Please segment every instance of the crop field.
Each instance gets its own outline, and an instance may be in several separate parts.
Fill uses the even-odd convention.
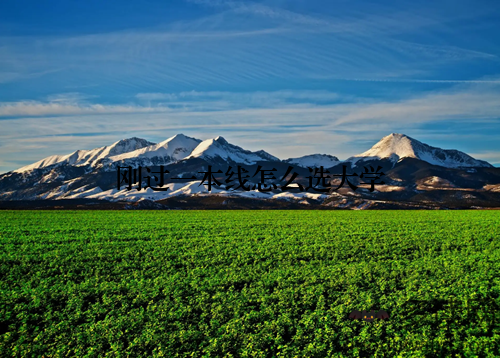
[[[0,357],[413,357],[500,357],[500,211],[0,211]],[[387,310],[390,319],[369,322],[347,318],[352,310]]]

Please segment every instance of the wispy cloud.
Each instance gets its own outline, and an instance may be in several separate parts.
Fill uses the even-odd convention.
[[[265,91],[243,92],[211,91],[189,91],[177,93],[140,93],[136,95],[137,99],[151,103],[157,101],[169,101],[166,103],[181,103],[185,104],[192,102],[198,103],[201,101],[207,101],[207,103],[213,103],[213,101],[223,101],[228,104],[230,103],[239,108],[247,106],[256,106],[260,107],[267,106],[275,106],[283,104],[300,103],[316,103],[335,102],[341,97],[336,93],[324,90],[283,90],[279,91]]]
[[[61,68],[59,69],[53,69],[45,70],[37,72],[0,72],[0,83],[6,83],[15,81],[20,80],[27,80],[42,77],[49,74],[53,74],[61,71],[65,68]]]
[[[474,83],[485,83],[483,84],[492,83],[499,83],[500,85],[500,80],[453,80],[441,79],[443,80],[435,79],[393,79],[387,78],[387,79],[353,78],[337,78],[340,80],[362,82],[379,82],[402,83],[435,83],[439,84],[443,83],[446,84],[469,83],[473,84]]]
[[[302,80],[325,77],[334,78],[369,78],[380,79],[401,77],[410,71],[420,72],[428,79],[444,66],[473,60],[490,62],[498,61],[497,54],[481,49],[464,47],[459,34],[450,33],[448,23],[462,19],[476,11],[472,8],[453,10],[448,8],[428,13],[409,2],[394,9],[365,3],[357,10],[344,6],[324,14],[303,14],[280,7],[272,7],[261,3],[237,1],[195,1],[221,10],[220,13],[189,21],[183,21],[156,28],[68,36],[0,37],[0,66],[4,72],[0,77],[1,82],[14,82],[25,76],[46,73],[54,68],[67,68],[51,76],[66,85],[97,83],[118,92],[150,92],[154,89],[175,88],[205,88],[230,85],[244,88],[250,84],[262,84],[267,81]],[[431,43],[424,42],[429,36],[436,40]],[[427,36],[414,36],[416,31]]]
[[[34,101],[20,101],[22,102],[4,103],[0,103],[0,117],[21,117],[34,116],[38,117],[43,116],[80,115],[116,114],[129,113],[169,112],[169,108],[161,107],[144,107],[133,105],[113,105],[91,104],[75,104],[56,101],[46,103]]]
[[[353,109],[338,117],[333,123],[333,127],[369,121],[383,121],[387,123],[393,123],[403,120],[413,123],[420,123],[441,120],[469,120],[478,121],[482,119],[500,118],[500,86],[494,82],[488,84],[475,84],[464,87],[460,87],[449,90],[436,92],[430,94],[417,96],[413,98],[395,102],[382,102],[370,104]]]
[[[236,13],[248,13],[288,22],[305,25],[321,26],[323,27],[332,25],[332,22],[325,19],[322,19],[315,16],[310,16],[279,8],[268,6],[263,4],[250,1],[242,2],[244,1],[214,0],[189,0],[189,2],[207,6],[222,8],[227,8],[232,10]]]
[[[496,166],[500,166],[500,151],[482,151],[484,152],[479,152],[467,153],[470,155],[475,158],[487,161],[492,164]]]
[[[392,124],[403,119],[412,123],[420,123],[444,120],[474,120],[500,118],[500,87],[497,80],[480,82],[468,83],[461,83],[449,89],[441,90],[396,101],[385,101],[349,96],[341,96],[337,93],[323,90],[295,90],[240,92],[210,91],[192,91],[173,93],[140,93],[135,95],[136,101],[125,105],[91,103],[89,97],[75,93],[61,94],[50,96],[47,101],[27,101],[0,103],[0,117],[53,116],[75,116],[105,114],[130,114],[165,113],[170,116],[211,117],[225,118],[227,116],[239,116],[233,123],[241,123],[241,118],[259,116],[263,119],[274,119],[291,116],[302,120],[307,117],[311,118],[312,123],[317,122],[329,128],[338,128],[355,123],[361,123],[369,121]],[[292,120],[291,124],[298,123]]]
[[[262,91],[236,93],[238,92],[210,91],[206,92],[194,91],[175,93],[140,93],[135,96],[138,102],[125,105],[119,105],[91,103],[87,100],[98,97],[85,95],[78,93],[66,93],[47,96],[47,101],[36,101],[0,102],[0,117],[57,116],[67,116],[113,114],[134,113],[138,114],[145,113],[171,113],[205,111],[238,110],[245,108],[275,108],[281,106],[286,106],[290,108],[302,107],[304,105],[336,102],[339,98],[338,94],[322,90],[314,91],[303,90],[289,91],[281,91],[268,92]]]

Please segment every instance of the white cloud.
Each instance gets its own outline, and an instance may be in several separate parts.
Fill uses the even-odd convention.
[[[449,23],[471,15],[473,9],[450,11],[446,9],[423,9],[408,2],[391,8],[363,2],[357,11],[349,7],[323,14],[305,15],[282,8],[246,1],[201,1],[227,11],[195,20],[177,22],[158,28],[69,36],[0,37],[0,69],[0,82],[15,82],[37,74],[48,74],[54,68],[63,69],[47,78],[63,79],[69,85],[106,84],[118,92],[133,88],[140,92],[147,92],[154,88],[165,88],[166,83],[172,88],[197,88],[229,84],[241,86],[279,79],[299,80],[325,77],[336,78],[396,78],[408,73],[421,73],[430,77],[433,71],[453,62],[473,60],[482,61],[499,61],[494,51],[463,48],[460,34],[454,34]],[[401,34],[418,31],[436,40],[432,44],[403,41]],[[445,41],[440,37],[446,32]]]
[[[6,102],[0,104],[0,117],[23,117],[76,116],[121,114],[136,115],[140,117],[157,113],[166,118],[171,118],[171,124],[178,120],[187,125],[198,125],[200,121],[209,120],[212,124],[235,125],[246,125],[250,123],[269,123],[295,125],[303,124],[320,125],[330,129],[344,129],[354,123],[366,125],[371,123],[393,125],[402,121],[415,124],[443,120],[486,120],[500,117],[500,85],[489,83],[476,83],[467,85],[460,85],[448,90],[438,91],[403,100],[376,102],[372,100],[339,97],[337,93],[326,91],[298,91],[288,90],[269,92],[223,92],[213,91],[205,92],[195,91],[175,93],[140,93],[135,97],[140,101],[148,101],[141,105],[136,103],[115,105],[90,103],[78,93],[71,93],[52,96],[48,102],[34,101]],[[17,121],[27,123],[27,119],[13,119],[13,124]]]
[[[76,115],[120,114],[121,113],[137,113],[160,112],[168,112],[170,109],[163,107],[144,107],[133,105],[114,105],[88,104],[66,103],[63,99],[50,102],[29,101],[13,102],[8,102],[0,103],[0,117],[15,117],[38,116],[36,117],[47,116]]]
[[[63,68],[58,69],[50,69],[37,72],[24,72],[17,69],[13,69],[13,71],[9,72],[0,72],[0,83],[6,83],[15,81],[20,80],[27,80],[32,79],[59,72],[63,70]],[[7,61],[6,65],[12,65],[7,63],[11,61]],[[1,64],[1,59],[0,62]]]
[[[169,103],[188,103],[182,101],[199,102],[204,100],[209,101],[224,101],[227,103],[233,103],[240,107],[248,105],[254,105],[261,106],[281,104],[293,102],[306,102],[310,103],[323,102],[329,102],[338,100],[340,96],[336,93],[324,90],[283,90],[269,92],[265,91],[243,92],[205,91],[189,91],[177,93],[140,93],[136,95],[136,99],[148,101],[166,101]]]
[[[380,121],[388,123],[400,122],[419,123],[443,120],[469,120],[478,121],[483,119],[500,118],[500,86],[495,84],[473,84],[475,85],[461,86],[449,90],[422,95],[396,102],[385,102],[370,104],[351,109],[337,118],[331,126],[335,127],[356,123],[371,121]]]
[[[468,153],[470,155],[475,158],[487,161],[491,163],[496,163],[500,164],[500,151],[484,151],[480,152]]]

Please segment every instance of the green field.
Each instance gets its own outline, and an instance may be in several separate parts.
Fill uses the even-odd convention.
[[[500,357],[500,211],[2,211],[0,217],[0,357],[331,357]],[[390,315],[389,320],[370,322],[349,320],[348,315],[352,310],[385,309]]]

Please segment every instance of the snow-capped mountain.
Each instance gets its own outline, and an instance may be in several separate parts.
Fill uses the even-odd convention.
[[[435,200],[437,207],[452,205],[456,207],[489,206],[500,207],[500,169],[457,150],[445,150],[427,145],[405,135],[394,133],[383,138],[368,151],[343,161],[334,156],[323,154],[315,154],[281,160],[262,150],[253,152],[229,143],[221,136],[203,141],[178,134],[157,144],[135,137],[118,141],[111,145],[91,150],[80,150],[67,155],[53,156],[11,172],[0,175],[0,203],[19,200],[84,200],[89,200],[113,203],[131,201],[173,202],[182,205],[188,200],[193,200],[193,208],[204,203],[217,201],[219,196],[225,202],[238,198],[246,200],[267,201],[263,206],[288,207],[295,205],[318,205],[342,208],[365,209],[369,207],[380,207],[391,208],[405,206],[406,201],[413,203],[409,207],[426,207]],[[276,169],[273,184],[278,185],[271,191],[259,191],[253,186],[259,182],[255,175],[247,182],[248,192],[224,182],[225,174],[216,174],[221,184],[208,191],[200,176],[211,164],[220,169],[238,163],[254,172],[258,163],[266,167],[266,163]],[[125,182],[117,184],[117,166],[151,167],[151,173],[158,173],[160,164],[167,170],[163,187],[168,190],[153,190],[159,179],[148,178],[152,181],[150,188],[139,190],[135,182],[130,191]],[[334,189],[339,185],[344,163],[352,163],[348,174],[358,173],[348,177],[349,184],[361,187],[357,192],[347,186],[329,193],[310,191],[301,192],[296,184],[306,187],[310,184],[310,174],[306,167],[327,167],[336,178],[332,178],[330,183]],[[366,161],[370,161],[369,166],[378,165],[382,166],[384,186],[377,187],[377,192],[369,192],[361,174]],[[294,166],[296,190],[284,191],[280,189],[288,179],[281,179],[290,165]],[[269,204],[270,201],[289,201],[294,203]],[[141,177],[143,185],[147,183],[144,170]]]
[[[100,147],[90,150],[79,150],[67,155],[56,155],[45,158],[35,163],[25,166],[14,171],[14,172],[19,173],[27,172],[35,169],[47,167],[57,164],[60,165],[67,165],[78,166],[91,165],[99,160],[115,156],[153,145],[153,143],[141,138],[133,137],[132,138],[120,140],[109,146]]]
[[[280,161],[280,159],[271,155],[268,153],[262,150],[256,152],[252,152],[235,145],[228,143],[223,137],[219,136],[215,138],[206,140],[200,143],[186,159],[195,158],[199,158],[211,160],[215,159],[230,160],[237,163],[248,164],[254,164],[259,161]]]
[[[339,159],[335,156],[324,154],[311,154],[313,155],[308,155],[296,158],[290,158],[283,161],[290,164],[297,165],[305,168],[308,167],[313,167],[318,168],[322,166],[325,168],[329,168],[334,166],[340,163]]]
[[[109,157],[107,161],[112,162],[128,163],[132,162],[139,163],[143,166],[150,165],[166,165],[185,158],[190,155],[193,151],[202,141],[198,139],[186,136],[182,134],[178,134],[157,144],[155,144],[132,151]]]
[[[384,137],[370,149],[358,155],[349,158],[345,161],[354,164],[359,161],[382,159],[388,159],[395,163],[404,158],[415,158],[431,164],[449,168],[474,167],[494,167],[485,161],[475,159],[468,155],[458,150],[446,150],[430,146],[403,134],[393,133]]]

